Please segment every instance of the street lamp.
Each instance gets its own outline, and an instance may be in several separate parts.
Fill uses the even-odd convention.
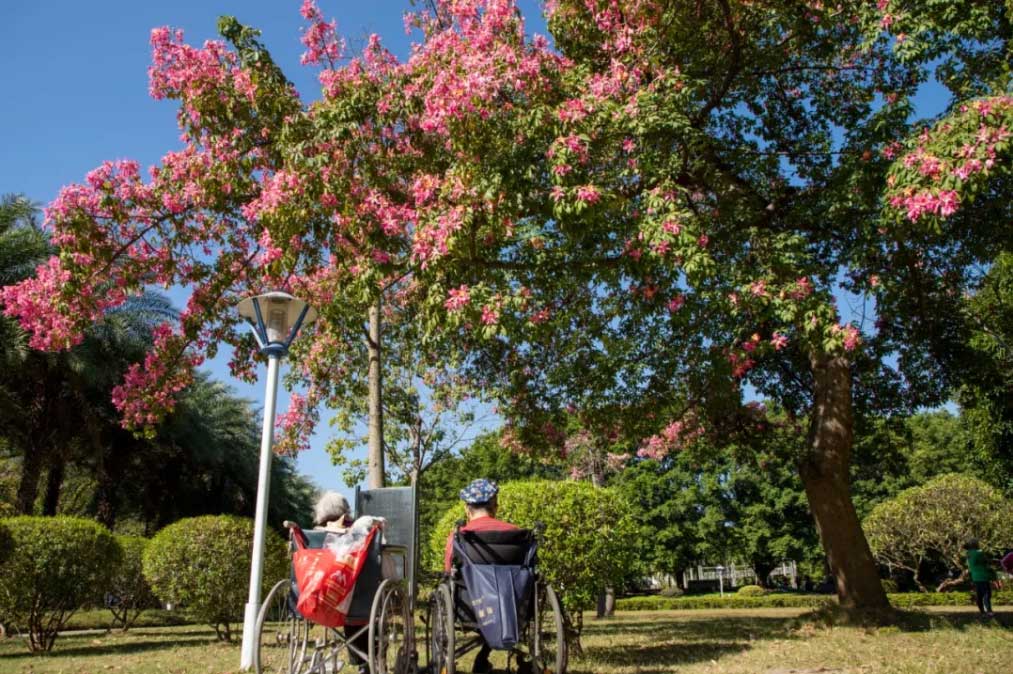
[[[719,589],[720,595],[723,599],[724,594],[723,589],[723,574],[724,566],[719,565],[715,568],[718,574],[719,584]]]
[[[255,647],[255,624],[260,606],[260,596],[263,568],[264,546],[277,392],[279,366],[301,326],[311,324],[316,319],[316,311],[305,302],[283,292],[271,292],[243,300],[237,305],[238,314],[251,325],[261,352],[268,356],[268,366],[255,519],[255,525],[248,602],[245,607],[241,656],[241,669],[246,670],[252,667]]]

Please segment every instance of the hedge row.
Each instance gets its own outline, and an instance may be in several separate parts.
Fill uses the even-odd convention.
[[[0,623],[13,631],[28,633],[31,651],[50,651],[57,637],[79,610],[104,606],[112,611],[117,626],[127,630],[143,610],[161,601],[183,608],[189,618],[210,623],[224,640],[231,637],[230,624],[241,621],[247,593],[253,534],[253,520],[231,516],[207,516],[181,520],[163,529],[151,540],[115,536],[93,521],[78,518],[19,516],[0,520]],[[263,581],[265,590],[288,573],[288,559],[285,541],[271,530],[266,539]]]
[[[810,595],[779,593],[773,593],[762,596],[746,596],[728,593],[723,598],[718,594],[676,597],[646,596],[623,598],[616,601],[616,609],[633,611],[644,610],[730,609],[767,608],[780,608],[784,607],[801,608],[814,608],[832,600],[828,595]]]
[[[616,609],[625,611],[654,610],[736,609],[779,608],[814,608],[836,600],[834,596],[778,593],[773,593],[762,596],[744,596],[733,594],[674,597],[646,596],[623,598],[616,601]],[[946,593],[892,593],[887,596],[896,608],[906,608],[936,606],[973,606],[975,602],[972,594],[968,592],[950,592]],[[1013,591],[993,592],[992,603],[997,606],[1013,605]]]

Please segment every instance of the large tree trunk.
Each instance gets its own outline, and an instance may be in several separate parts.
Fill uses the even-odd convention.
[[[831,572],[835,579],[841,606],[850,610],[877,612],[889,611],[890,606],[878,575],[878,571],[851,498],[849,472],[853,435],[853,415],[850,364],[845,357],[820,353],[810,356],[814,380],[814,401],[809,438],[809,451],[800,463],[800,473]]]
[[[60,496],[65,474],[65,459],[61,456],[54,458],[48,470],[43,507],[43,515],[48,516],[56,516],[58,509]]]
[[[44,454],[38,446],[31,445],[26,448],[22,464],[19,484],[16,497],[16,512],[21,515],[34,515],[34,508],[38,493],[38,487],[44,461]]]
[[[381,298],[376,301],[369,309],[369,333],[367,341],[369,362],[368,378],[369,392],[368,447],[368,474],[367,487],[371,489],[385,487],[385,476],[383,446],[382,381],[382,340],[381,317]]]

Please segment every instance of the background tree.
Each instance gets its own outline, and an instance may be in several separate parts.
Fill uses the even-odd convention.
[[[975,478],[956,474],[937,477],[923,485],[902,491],[896,498],[878,505],[866,519],[865,524],[873,550],[881,563],[909,571],[920,588],[924,591],[929,580],[924,575],[930,562],[942,563],[947,571],[936,591],[941,591],[967,579],[965,542],[973,538],[979,539],[982,549],[996,553],[1013,546],[1013,524],[1008,516],[1010,504],[998,490]]]

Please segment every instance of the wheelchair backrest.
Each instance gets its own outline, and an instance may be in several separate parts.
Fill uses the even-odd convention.
[[[416,595],[416,576],[418,553],[418,521],[417,492],[415,487],[390,487],[362,490],[357,487],[355,493],[355,514],[357,518],[366,515],[385,518],[384,537],[386,545],[403,547],[406,551],[405,572],[411,604],[413,608]]]
[[[486,564],[519,566],[532,563],[537,545],[533,532],[525,529],[503,531],[474,531],[460,530],[455,533],[458,545],[455,549],[455,559],[457,549],[461,550],[471,562],[478,564]]]

